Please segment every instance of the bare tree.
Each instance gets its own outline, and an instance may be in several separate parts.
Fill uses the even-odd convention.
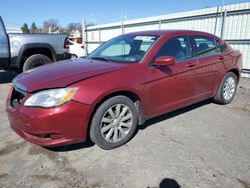
[[[48,21],[44,21],[43,24],[43,33],[48,33],[49,31],[49,25]]]
[[[58,29],[60,34],[69,34],[66,28],[62,27],[59,27]]]
[[[43,22],[43,32],[45,33],[49,33],[49,30],[52,32],[56,31],[60,27],[59,22],[57,19],[52,19],[52,18]]]
[[[74,30],[78,30],[78,31],[82,32],[82,24],[78,23],[74,23],[72,22],[68,24],[67,28],[67,32],[69,33]]]

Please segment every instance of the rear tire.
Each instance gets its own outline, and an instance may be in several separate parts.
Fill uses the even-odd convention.
[[[78,56],[74,54],[71,54],[71,59],[76,60],[74,59],[78,59]]]
[[[232,72],[228,72],[224,77],[221,83],[217,93],[215,97],[213,99],[214,102],[220,104],[229,104],[233,99],[236,93],[238,83],[237,78],[237,76]]]
[[[107,150],[116,148],[121,146],[128,142],[133,136],[136,129],[137,124],[138,120],[138,114],[133,101],[128,98],[124,96],[116,96],[109,99],[102,103],[95,113],[92,120],[90,130],[90,137],[92,141],[100,147]]]
[[[43,65],[47,64],[52,62],[52,60],[48,57],[42,54],[36,54],[34,55],[33,55],[27,58],[23,66],[23,72],[24,72],[33,68]]]

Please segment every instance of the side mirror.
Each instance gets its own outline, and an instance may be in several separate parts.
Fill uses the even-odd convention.
[[[172,56],[159,56],[161,57],[156,58],[154,64],[156,66],[171,66],[175,64],[176,62],[174,57]]]

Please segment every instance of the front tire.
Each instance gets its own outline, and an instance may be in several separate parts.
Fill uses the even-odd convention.
[[[27,58],[23,66],[23,72],[24,72],[33,68],[46,64],[50,63],[53,61],[50,58],[42,54],[37,54],[33,55]]]
[[[107,150],[116,148],[121,146],[128,142],[131,139],[135,132],[138,120],[138,116],[137,111],[134,104],[132,100],[124,96],[116,96],[109,99],[102,103],[100,107],[96,111],[91,122],[90,133],[90,137],[92,141],[100,147]]]
[[[229,104],[233,99],[236,93],[237,87],[237,76],[232,72],[228,72],[224,77],[221,83],[217,93],[216,95],[213,99],[214,102],[220,104]]]

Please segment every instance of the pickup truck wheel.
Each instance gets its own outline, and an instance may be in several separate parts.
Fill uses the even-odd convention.
[[[42,54],[37,54],[33,55],[27,58],[23,66],[23,70],[24,72],[30,69],[46,64],[50,63],[53,61],[50,58]]]
[[[116,96],[107,100],[103,103],[101,105],[97,110],[93,116],[90,128],[90,136],[91,140],[99,146],[104,149],[113,149],[118,147],[124,144],[130,140],[134,134],[137,124],[138,116],[137,111],[133,102],[128,98],[124,96]]]

